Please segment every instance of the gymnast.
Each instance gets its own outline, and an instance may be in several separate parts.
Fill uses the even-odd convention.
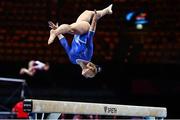
[[[44,63],[40,61],[36,60],[30,60],[28,64],[28,68],[21,68],[20,71],[21,76],[22,74],[26,74],[30,76],[34,76],[34,74],[38,71],[48,71],[50,67],[49,64],[50,63]]]
[[[79,64],[82,69],[82,75],[87,78],[93,78],[97,73],[101,71],[101,68],[96,65],[93,63],[91,61],[93,54],[93,38],[95,33],[97,22],[100,18],[108,14],[112,14],[112,7],[113,5],[112,4],[107,7],[101,10],[93,10],[95,11],[86,10],[79,16],[76,22],[69,25],[67,24],[63,24],[59,26],[58,25],[57,23],[56,26],[53,22],[49,21],[49,27],[53,29],[50,30],[50,36],[48,42],[49,45],[53,43],[56,37],[60,38],[59,39],[60,44],[63,46],[70,60],[73,64]],[[66,39],[62,34],[64,34],[67,33],[74,35],[74,37],[70,47]],[[90,23],[91,21],[91,25]]]

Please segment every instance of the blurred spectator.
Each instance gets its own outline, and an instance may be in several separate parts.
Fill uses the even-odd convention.
[[[30,62],[29,60],[28,67],[29,68],[21,68],[20,71],[21,76],[22,74],[26,74],[30,76],[34,76],[34,74],[38,71],[48,71],[50,67],[49,64],[50,63],[44,63],[37,60],[31,60]]]

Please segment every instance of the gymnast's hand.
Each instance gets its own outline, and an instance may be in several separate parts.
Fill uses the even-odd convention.
[[[56,23],[56,26],[52,21],[48,21],[49,27],[53,29],[54,30],[58,28],[58,23]]]
[[[21,75],[25,73],[26,70],[27,72],[27,69],[25,68],[21,68],[19,74],[21,74]]]

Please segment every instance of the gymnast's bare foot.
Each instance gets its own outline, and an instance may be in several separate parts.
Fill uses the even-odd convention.
[[[99,19],[104,15],[108,14],[112,14],[113,13],[112,8],[113,4],[110,4],[110,5],[102,10],[100,10],[101,14],[97,14],[97,19]]]
[[[49,45],[53,43],[56,37],[56,33],[55,30],[52,29],[50,32],[50,36],[48,40],[48,45]]]
[[[106,8],[104,9],[107,10],[108,15],[109,14],[112,14],[113,13],[112,8],[113,4],[110,5]]]

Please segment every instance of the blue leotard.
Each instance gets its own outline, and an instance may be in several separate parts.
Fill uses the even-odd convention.
[[[90,31],[82,35],[79,35],[75,34],[72,42],[71,45],[69,45],[65,37],[64,37],[59,40],[61,45],[63,46],[66,52],[67,53],[70,60],[73,64],[77,64],[76,61],[76,59],[81,59],[83,60],[90,61],[93,55],[93,37],[95,33],[94,31]]]

